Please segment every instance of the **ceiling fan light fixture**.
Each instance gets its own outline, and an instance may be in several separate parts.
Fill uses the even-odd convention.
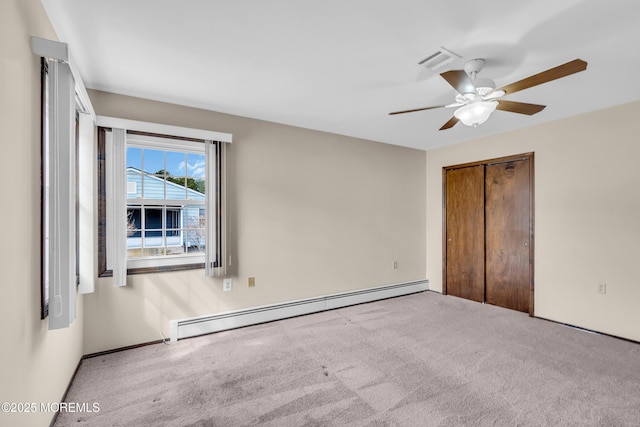
[[[580,59],[576,59],[547,70],[495,89],[495,82],[489,79],[477,79],[477,74],[483,67],[486,62],[482,59],[478,58],[466,62],[463,70],[450,70],[439,74],[457,92],[454,103],[388,113],[392,115],[441,108],[455,107],[454,116],[441,127],[440,131],[452,128],[460,121],[467,126],[477,126],[485,122],[499,106],[501,111],[530,115],[536,114],[544,109],[545,105],[532,104],[520,102],[496,100],[504,96],[586,70],[588,63]]]
[[[497,107],[498,103],[497,101],[481,101],[479,102],[474,102],[463,106],[459,108],[454,112],[454,116],[461,121],[465,125],[474,127],[485,122]]]

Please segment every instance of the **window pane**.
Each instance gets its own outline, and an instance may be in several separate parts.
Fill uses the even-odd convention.
[[[178,229],[169,229],[166,231],[167,251],[167,255],[176,255],[184,253],[183,240],[183,234],[182,230]]]
[[[128,224],[127,229],[127,237],[140,237],[141,235],[140,231],[142,227],[141,209],[138,207],[131,207],[131,206],[127,208],[127,220]]]
[[[186,209],[186,213],[187,221],[186,219],[185,245],[188,253],[205,253],[205,226],[204,205],[189,205]]]
[[[155,247],[164,247],[164,244],[161,230],[145,230],[144,235],[144,248]]]
[[[180,219],[181,217],[181,208],[169,208],[169,206],[166,210],[166,228],[170,229],[181,228],[181,223]]]
[[[185,231],[185,246],[188,253],[205,253],[205,229],[189,229]]]
[[[161,200],[165,198],[165,180],[157,176],[151,175],[144,175],[143,180],[143,198],[148,199]]]
[[[141,173],[138,169],[132,168],[127,168],[127,198],[142,198],[142,177]]]
[[[186,194],[187,189],[185,185],[185,177],[175,178],[170,176],[167,181],[167,199],[174,200],[185,200]]]
[[[126,152],[126,168],[134,168],[141,172],[142,168],[142,149],[134,147],[127,147]]]
[[[182,176],[167,176],[167,179],[166,179],[169,184],[167,186],[168,190],[175,187],[175,186],[171,184],[174,184],[179,187],[181,192],[184,193],[184,188],[186,180],[186,178]]]
[[[164,173],[165,166],[164,161],[164,151],[159,150],[155,150],[145,149],[143,153],[143,163],[144,171],[151,174]]]
[[[146,232],[145,236],[160,236],[162,235],[161,231],[163,227],[162,218],[162,208],[145,208],[145,223],[144,227]]]
[[[186,153],[176,152],[166,152],[166,169],[169,175],[176,177],[182,177],[186,176]]]
[[[204,205],[189,205],[185,210],[186,214],[185,227],[192,229],[201,228],[205,227]]]
[[[186,175],[189,177],[200,178],[204,179],[205,175],[205,154],[199,154],[189,153],[188,155]]]
[[[188,198],[191,200],[205,200],[205,180],[198,178],[187,178],[188,186],[191,191],[188,192]]]
[[[134,258],[142,256],[142,240],[141,233],[142,223],[141,208],[136,206],[127,206],[127,254],[128,258]]]

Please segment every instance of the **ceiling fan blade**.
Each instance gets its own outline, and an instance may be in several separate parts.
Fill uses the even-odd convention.
[[[464,70],[451,70],[440,74],[440,76],[446,80],[457,92],[461,94],[470,93],[475,93],[476,89],[471,79]]]
[[[439,130],[445,130],[450,128],[454,126],[460,120],[454,116],[442,126]]]
[[[510,112],[522,114],[531,115],[535,114],[543,110],[546,106],[543,105],[526,103],[510,101],[503,100],[499,100],[496,109]]]
[[[392,115],[401,114],[414,112],[427,110],[432,109],[443,108],[446,106],[442,105],[441,106],[437,106],[427,107],[415,109],[399,111],[394,112],[390,112],[389,115]]]
[[[502,87],[497,90],[502,90],[509,94],[535,86],[544,83],[568,76],[578,72],[586,70],[587,66],[587,62],[579,59],[574,60],[539,73]]]

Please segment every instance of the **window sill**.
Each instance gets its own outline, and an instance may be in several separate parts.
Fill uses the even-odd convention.
[[[194,263],[192,264],[164,265],[160,266],[149,267],[145,267],[127,268],[127,275],[148,274],[166,272],[184,271],[188,270],[199,269],[204,269],[205,265],[204,263]],[[101,272],[99,272],[98,277],[102,278],[105,277],[113,277],[113,271],[109,269],[106,269]]]

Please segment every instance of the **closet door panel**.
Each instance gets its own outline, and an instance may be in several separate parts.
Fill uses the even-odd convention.
[[[485,171],[485,213],[486,303],[529,313],[529,305],[531,284],[530,263],[530,239],[531,219],[530,198],[531,190],[529,159],[487,165]]]
[[[446,289],[447,294],[456,296],[480,302],[484,301],[485,294],[484,283],[485,279],[484,260],[484,169],[482,165],[446,170],[446,234],[445,238],[446,250],[446,265],[445,269]]]

